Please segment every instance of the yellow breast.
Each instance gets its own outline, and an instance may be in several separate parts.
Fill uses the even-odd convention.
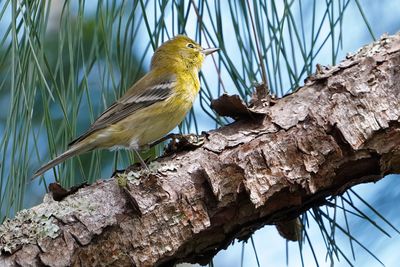
[[[118,142],[124,144],[123,146],[137,149],[145,146],[161,138],[167,134],[183,121],[184,118],[191,108],[200,88],[200,85],[197,74],[194,78],[191,74],[190,80],[184,77],[178,77],[176,89],[172,95],[167,99],[156,103],[143,109],[139,112],[136,112],[118,123],[113,127],[115,131],[118,131],[121,138]]]

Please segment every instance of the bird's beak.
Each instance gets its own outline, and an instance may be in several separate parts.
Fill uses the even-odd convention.
[[[205,56],[206,54],[206,56],[211,54],[221,49],[217,48],[206,48],[208,49],[203,49],[202,52]]]

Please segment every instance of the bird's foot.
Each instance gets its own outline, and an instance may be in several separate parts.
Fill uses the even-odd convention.
[[[203,145],[206,136],[202,135],[190,134],[186,134],[184,135],[175,135],[173,139],[171,141],[167,146],[165,150],[166,154],[170,153],[185,150],[190,150],[194,149]]]

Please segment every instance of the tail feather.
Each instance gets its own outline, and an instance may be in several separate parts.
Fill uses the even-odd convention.
[[[91,145],[81,143],[77,143],[71,147],[66,151],[38,169],[34,174],[32,178],[33,179],[41,175],[50,169],[61,163],[67,159],[71,157],[88,151],[92,149]]]

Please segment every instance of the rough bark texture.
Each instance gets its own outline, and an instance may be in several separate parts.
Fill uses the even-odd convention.
[[[339,194],[353,185],[377,180],[390,173],[399,173],[400,167],[400,35],[384,38],[359,50],[337,66],[330,68],[320,68],[297,92],[278,100],[270,107],[259,105],[251,111],[263,116],[249,116],[220,129],[208,133],[203,145],[191,151],[182,151],[151,164],[152,173],[148,174],[132,171],[118,179],[98,182],[83,188],[59,202],[55,201],[48,194],[42,204],[19,213],[14,220],[6,220],[0,229],[1,266],[34,266],[44,264],[50,266],[93,266],[98,265],[137,266],[167,265],[183,261],[205,263],[219,250],[227,247],[234,238],[244,239],[263,225],[275,223],[293,218],[311,206],[323,204],[325,197]]]

